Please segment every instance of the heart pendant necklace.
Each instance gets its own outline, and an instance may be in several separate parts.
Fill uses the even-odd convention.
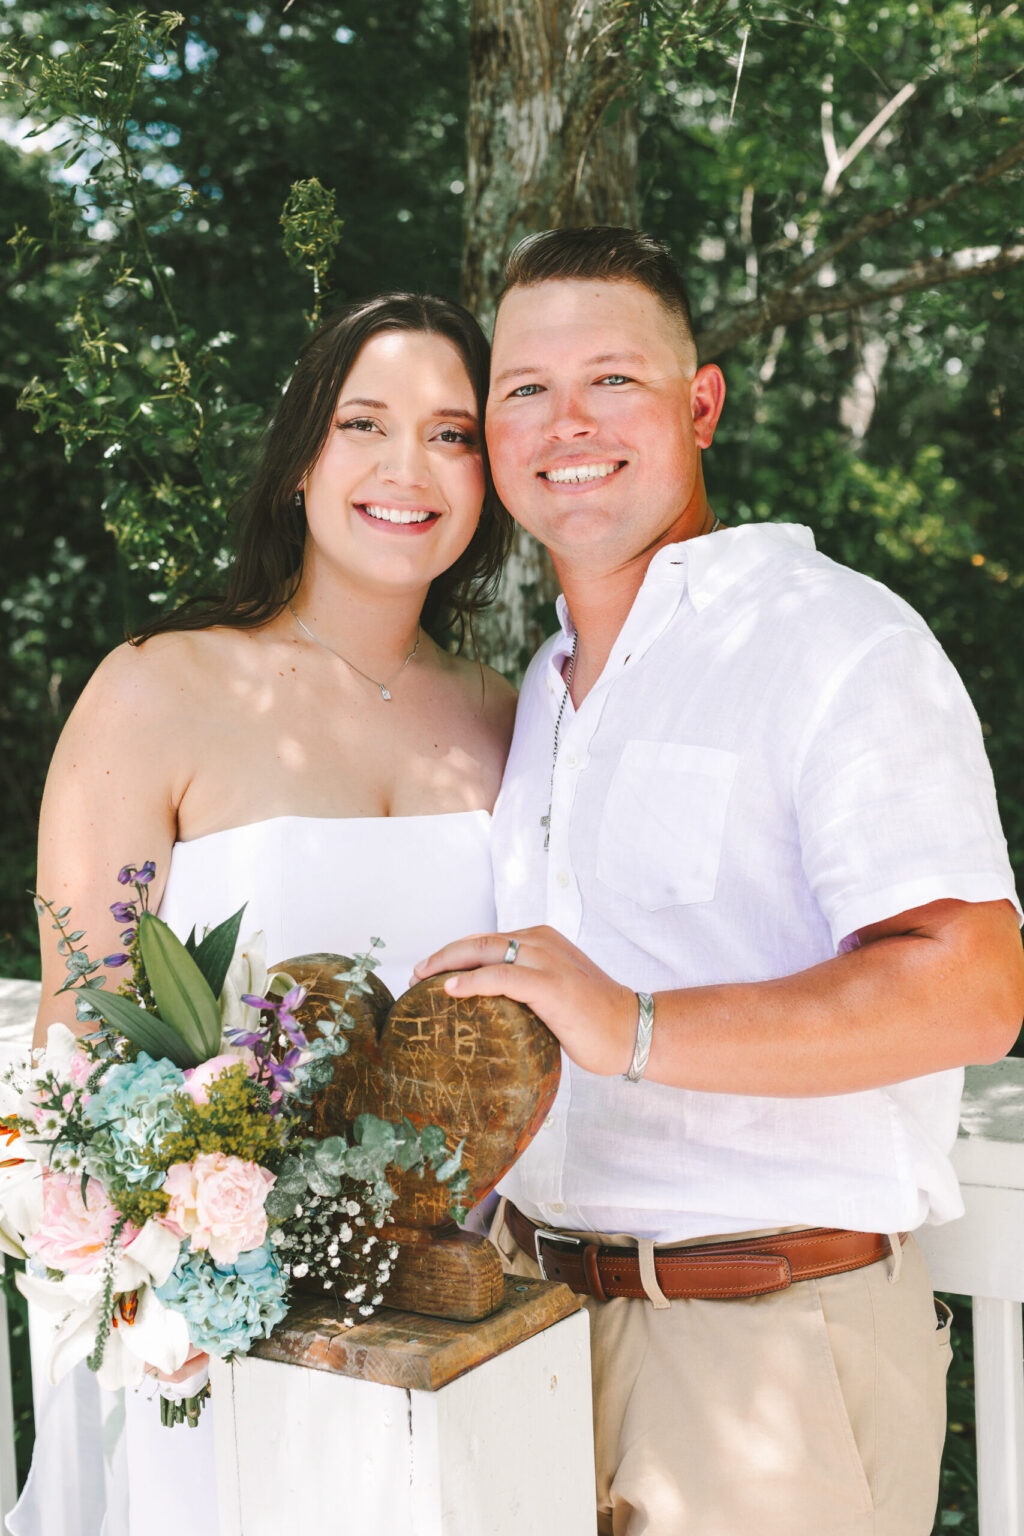
[[[392,675],[382,682],[375,679],[361,670],[333,648],[317,637],[302,620],[290,602],[287,605],[296,623],[309,639],[340,661],[361,677],[370,682],[379,690],[383,702],[390,702],[392,698],[390,686],[417,653],[420,644],[421,634],[418,628],[416,641],[412,649]]]

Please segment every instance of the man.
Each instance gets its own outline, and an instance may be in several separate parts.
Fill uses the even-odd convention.
[[[563,1278],[591,1298],[599,1529],[620,1536],[925,1536],[931,1529],[943,1432],[949,1320],[937,1316],[921,1257],[907,1231],[962,1210],[948,1155],[956,1130],[962,1063],[998,1059],[1013,1041],[1024,1006],[1024,974],[1011,879],[977,720],[956,675],[922,621],[894,594],[816,554],[809,531],[783,523],[721,528],[707,501],[702,466],[722,408],[725,384],[716,366],[698,367],[685,291],[665,250],[636,231],[593,229],[547,232],[513,253],[496,324],[486,436],[498,491],[517,519],[548,546],[562,586],[561,632],[543,646],[526,676],[493,837],[500,932],[450,944],[417,971],[463,970],[445,985],[456,996],[502,993],[531,1005],[563,1043],[563,1081],[550,1119],[505,1181],[493,1238],[515,1271]]]

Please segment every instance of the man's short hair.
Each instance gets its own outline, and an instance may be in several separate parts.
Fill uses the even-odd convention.
[[[530,286],[551,280],[631,281],[647,288],[680,323],[690,343],[695,339],[689,298],[681,275],[665,244],[642,232],[628,227],[588,226],[547,230],[527,237],[518,243],[507,259],[499,303],[512,288]]]

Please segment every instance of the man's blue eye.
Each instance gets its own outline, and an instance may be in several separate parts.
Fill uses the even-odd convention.
[[[542,387],[538,384],[526,384],[517,388],[512,391],[512,397],[527,398],[540,391]]]
[[[612,374],[603,377],[600,382],[607,384],[623,384],[630,381],[628,376]]]

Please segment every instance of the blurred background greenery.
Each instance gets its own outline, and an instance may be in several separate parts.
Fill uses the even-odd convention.
[[[809,523],[824,551],[886,582],[924,614],[959,669],[982,718],[1013,858],[1024,864],[1024,664],[1019,613],[1024,564],[1017,530],[1024,471],[1023,17],[1018,6],[955,0],[829,0],[801,5],[739,0],[616,0],[519,8],[540,30],[514,47],[499,0],[296,0],[240,6],[211,0],[200,11],[160,18],[77,0],[51,8],[4,0],[0,13],[4,97],[0,107],[0,491],[4,514],[4,587],[0,607],[0,783],[6,807],[0,842],[0,976],[38,976],[32,907],[35,825],[47,761],[69,709],[100,656],[165,602],[209,584],[223,564],[229,512],[263,424],[316,313],[387,287],[467,295],[487,318],[497,256],[526,227],[627,213],[668,242],[689,278],[704,355],[720,361],[729,385],[726,414],[705,468],[715,510],[727,522],[783,517]],[[514,677],[550,619],[551,579],[515,564],[484,651]],[[970,1531],[969,1458],[953,1438],[943,1525]],[[546,115],[538,112],[532,71],[549,81]],[[969,1393],[951,1417],[970,1441]]]

